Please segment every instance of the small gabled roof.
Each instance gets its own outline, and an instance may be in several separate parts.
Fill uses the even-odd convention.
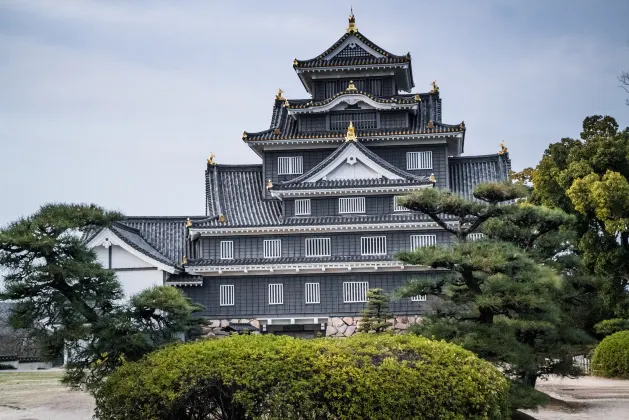
[[[502,154],[483,155],[464,157],[451,157],[448,159],[449,171],[450,190],[454,193],[470,199],[474,199],[473,194],[474,187],[479,184],[489,182],[506,182],[509,178],[509,171],[511,167],[511,162],[508,153]]]

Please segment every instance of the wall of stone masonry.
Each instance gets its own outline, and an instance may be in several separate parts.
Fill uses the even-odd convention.
[[[229,336],[228,332],[222,330],[231,324],[250,324],[258,329],[262,329],[260,322],[256,318],[244,319],[237,319],[205,320],[202,329],[202,336],[207,338]],[[328,322],[326,332],[326,337],[349,337],[356,333],[360,325],[361,317],[331,317]],[[398,316],[389,320],[393,327],[393,331],[400,333],[404,332],[412,325],[421,321],[423,317],[417,316]]]

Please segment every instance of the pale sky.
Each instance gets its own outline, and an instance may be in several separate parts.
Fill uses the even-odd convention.
[[[626,93],[618,87],[617,75],[629,68],[629,1],[359,1],[244,1],[0,0],[0,226],[30,213],[46,202],[91,202],[132,215],[202,215],[204,211],[204,172],[208,153],[215,152],[217,163],[259,163],[258,157],[240,140],[242,132],[268,129],[275,92],[281,87],[289,99],[307,97],[292,67],[292,58],[309,59],[324,51],[346,31],[348,10],[353,5],[359,30],[379,46],[395,54],[412,53],[416,93],[429,91],[431,81],[437,79],[443,101],[443,121],[454,124],[466,120],[466,155],[495,153],[501,140],[508,146],[515,170],[536,164],[549,143],[579,134],[584,116],[609,113],[624,127],[629,125],[629,107],[625,105]]]

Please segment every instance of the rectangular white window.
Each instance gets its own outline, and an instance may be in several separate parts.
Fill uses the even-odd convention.
[[[427,295],[416,295],[411,297],[411,301],[416,302],[422,302],[427,300]]]
[[[296,216],[303,215],[310,215],[311,213],[311,200],[309,199],[296,199],[295,202],[294,212]]]
[[[414,249],[425,247],[436,245],[437,240],[436,235],[410,235],[410,246],[411,250],[416,250]]]
[[[425,151],[423,152],[407,152],[407,170],[432,169],[432,151]]]
[[[344,303],[349,303],[366,302],[367,298],[368,282],[343,282],[343,297]]]
[[[306,257],[312,257],[331,256],[331,242],[330,238],[307,238],[305,241],[305,253]]]
[[[343,214],[344,213],[365,213],[365,197],[350,197],[348,198],[339,198],[339,213]]]
[[[402,212],[409,211],[409,209],[398,204],[398,199],[402,198],[402,196],[395,196],[394,198],[394,202],[393,206],[394,212]]]
[[[361,255],[384,255],[387,253],[386,240],[386,236],[377,236],[373,237],[361,237]]]
[[[269,305],[276,305],[283,304],[283,284],[269,284]]]
[[[305,283],[305,304],[316,304],[320,303],[320,283]]]
[[[281,257],[281,239],[274,239],[272,240],[264,240],[264,258],[277,258]]]
[[[303,159],[300,155],[300,157],[278,157],[278,174],[282,175],[303,174]]]
[[[473,241],[479,240],[483,238],[485,234],[481,233],[470,233],[467,237],[468,240]]]
[[[220,244],[220,259],[232,259],[234,258],[233,245],[233,241],[221,241]]]
[[[219,293],[220,301],[220,306],[233,306],[234,304],[234,285],[220,285],[220,295]]]

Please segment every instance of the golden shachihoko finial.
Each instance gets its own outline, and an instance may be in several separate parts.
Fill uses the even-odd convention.
[[[429,92],[432,94],[438,93],[439,92],[439,88],[437,84],[436,85],[436,80],[433,80],[432,84],[431,82],[432,88],[433,89]]]
[[[187,218],[186,225],[186,227],[191,227],[192,225],[192,220],[191,222],[190,218]]]
[[[421,96],[418,94],[416,94],[414,98],[416,102],[421,102]]]
[[[182,265],[186,265],[187,263],[187,256],[184,255],[182,261]]]
[[[498,152],[499,155],[503,155],[507,153],[508,153],[508,151],[507,147],[505,147],[504,141],[501,141],[500,144],[500,150]]]
[[[347,142],[352,141],[356,142],[357,138],[355,133],[355,129],[353,125],[353,121],[352,123],[351,119],[348,127],[347,132],[345,139]]]
[[[357,25],[356,27],[355,17],[353,13],[353,9],[351,8],[350,10],[350,14],[348,20],[348,24],[347,33],[354,33],[358,32]]]
[[[270,178],[267,182],[267,184],[266,188],[269,189],[273,188],[273,184],[271,179]]]
[[[214,153],[211,153],[207,160],[207,163],[210,165],[216,165],[216,162],[214,161],[215,155]]]
[[[347,92],[356,91],[357,89],[354,84],[353,81],[354,80],[350,80],[348,87],[346,89]]]
[[[282,96],[282,94],[284,91],[280,88],[276,94],[275,99],[278,100],[282,101],[286,99]]]

